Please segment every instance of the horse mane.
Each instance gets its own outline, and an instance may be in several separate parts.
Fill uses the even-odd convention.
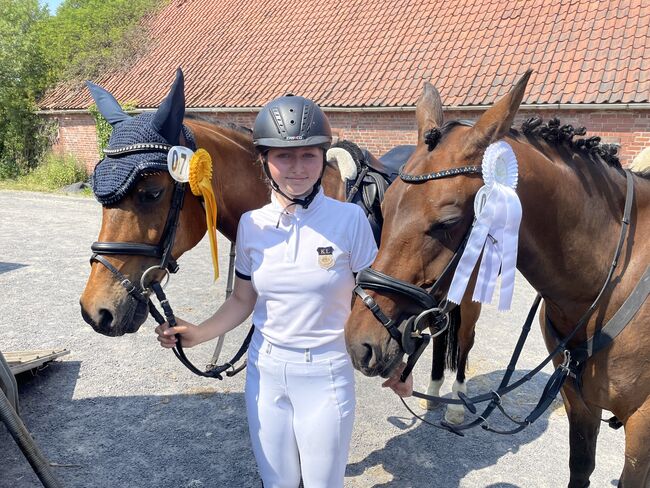
[[[597,136],[575,139],[576,136],[584,136],[587,131],[585,127],[574,128],[571,124],[561,124],[558,117],[553,117],[546,124],[538,115],[527,119],[521,124],[521,133],[514,128],[510,128],[510,135],[517,137],[522,134],[528,137],[535,137],[543,140],[551,146],[566,146],[588,159],[596,158],[615,168],[624,169],[617,154],[619,146],[615,144],[606,144],[601,142],[601,138]],[[458,126],[473,126],[475,122],[466,120],[452,120],[444,123],[440,128],[433,128],[425,132],[424,141],[431,152],[442,138],[454,128]],[[650,161],[648,165],[633,164],[629,169],[635,174],[646,179],[650,179]]]
[[[561,125],[559,118],[553,117],[545,125],[540,117],[535,116],[527,119],[523,122],[521,127],[522,133],[526,136],[535,136],[540,138],[552,145],[566,145],[575,151],[583,154],[587,156],[597,157],[609,165],[616,168],[622,169],[621,162],[617,155],[618,149],[618,145],[614,144],[603,144],[599,136],[595,136],[577,139],[574,139],[575,136],[584,136],[587,131],[585,127],[579,127],[575,128],[570,124]]]
[[[186,113],[185,118],[191,120],[202,122],[230,129],[248,136],[252,135],[252,129],[244,126],[229,122],[217,121],[210,117],[199,113]]]

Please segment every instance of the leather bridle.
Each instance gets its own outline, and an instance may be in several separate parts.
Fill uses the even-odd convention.
[[[401,375],[402,382],[406,379],[431,339],[440,335],[446,331],[450,322],[450,313],[457,305],[444,299],[439,302],[434,296],[450,273],[456,266],[462,255],[471,231],[471,225],[458,248],[443,271],[430,288],[425,289],[382,273],[371,268],[364,269],[358,273],[356,280],[355,294],[360,297],[364,304],[398,344],[403,353],[408,356],[407,364]],[[419,311],[404,321],[404,330],[400,332],[397,319],[388,317],[372,297],[366,293],[365,289],[396,294],[406,298],[414,304]],[[422,175],[405,174],[403,165],[399,171],[399,176],[405,183],[418,184],[428,181],[462,175],[480,175],[482,171],[481,166],[469,166],[454,168]],[[430,334],[423,333],[429,326],[435,331]]]

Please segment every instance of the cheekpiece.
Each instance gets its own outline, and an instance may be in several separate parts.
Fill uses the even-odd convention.
[[[126,120],[116,125],[109,140],[108,147],[104,150],[105,158],[97,164],[90,180],[92,189],[97,200],[103,205],[110,205],[116,203],[124,197],[143,174],[153,171],[167,171],[167,153],[172,146],[165,138],[153,129],[151,123],[154,117],[155,113],[145,113]],[[196,147],[194,136],[189,128],[183,125],[182,130],[188,147],[195,151]]]

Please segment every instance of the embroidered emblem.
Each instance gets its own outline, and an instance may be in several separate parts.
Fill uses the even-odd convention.
[[[333,255],[334,248],[330,246],[331,247],[321,247],[317,248],[318,258],[318,263],[320,267],[327,270],[331,268],[335,263]]]

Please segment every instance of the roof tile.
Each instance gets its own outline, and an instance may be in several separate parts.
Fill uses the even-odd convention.
[[[167,92],[177,65],[185,70],[188,107],[259,107],[275,96],[291,91],[313,97],[324,107],[392,106],[415,105],[425,80],[435,82],[447,106],[488,104],[505,93],[527,67],[535,70],[523,103],[647,103],[650,97],[650,82],[645,68],[650,62],[650,4],[645,0],[613,0],[609,2],[534,0],[515,2],[508,0],[459,1],[443,3],[433,0],[349,0],[345,2],[306,0],[190,0],[171,2],[145,24],[152,40],[145,53],[130,66],[95,79],[122,101],[134,100],[142,107],[157,106]],[[86,108],[90,103],[89,93],[79,84],[72,87],[60,85],[47,93],[39,105],[45,109]]]

